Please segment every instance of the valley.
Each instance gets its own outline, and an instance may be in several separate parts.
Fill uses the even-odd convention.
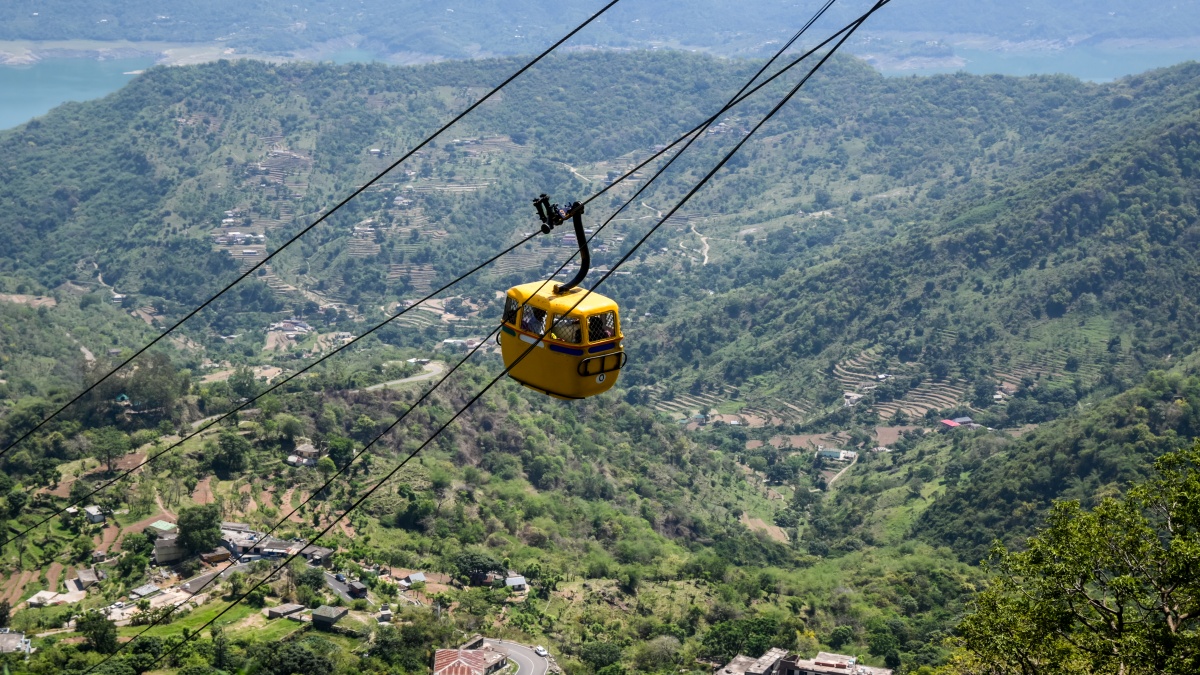
[[[713,112],[750,72],[747,62],[666,51],[562,54],[534,70],[265,265],[125,371],[103,383],[4,457],[0,494],[9,540],[0,549],[7,622],[38,651],[6,662],[12,672],[83,672],[111,656],[112,672],[299,672],[425,673],[434,650],[458,646],[475,634],[549,648],[555,667],[571,675],[706,671],[777,648],[807,660],[824,651],[898,673],[968,673],[986,649],[964,627],[980,625],[993,541],[1020,550],[1044,531],[1058,498],[1093,508],[1165,473],[1154,460],[1187,452],[1197,435],[1196,310],[1200,68],[1190,63],[1097,85],[1062,76],[884,77],[858,58],[839,57],[602,288],[619,302],[628,362],[614,391],[586,401],[553,401],[505,380],[401,468],[396,468],[502,368],[496,343],[479,342],[497,326],[505,288],[551,274],[576,248],[562,230],[539,236],[425,304],[413,303],[538,227],[529,199],[543,192],[563,201],[591,195]],[[65,106],[0,136],[0,250],[0,439],[7,444],[294,235],[518,65],[502,58],[403,67],[238,61],[152,69],[103,100]],[[726,115],[625,211],[648,167],[588,206],[595,269],[608,270],[781,93],[776,85]],[[36,607],[35,595],[69,592],[71,582],[90,585],[79,600]],[[186,599],[177,614],[159,615],[162,597]],[[226,575],[229,553],[256,558]],[[400,311],[404,313],[361,341],[353,339]],[[303,373],[309,363],[349,343],[345,350]]]

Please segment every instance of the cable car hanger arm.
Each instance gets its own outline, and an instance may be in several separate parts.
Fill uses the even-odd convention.
[[[532,200],[542,223],[542,233],[547,234],[555,227],[564,223],[567,218],[572,219],[580,254],[580,267],[577,273],[568,283],[557,285],[553,290],[555,294],[562,295],[577,287],[586,277],[590,269],[590,250],[582,222],[582,218],[585,208],[583,204],[577,201],[570,204],[568,208],[563,208],[556,204],[551,204],[547,195],[543,194]]]

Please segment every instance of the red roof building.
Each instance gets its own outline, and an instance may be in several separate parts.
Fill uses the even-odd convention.
[[[954,421],[949,419],[944,419],[939,423],[946,429],[956,428],[961,426],[960,423]]]
[[[469,650],[465,649],[440,649],[435,652],[434,659],[433,675],[489,675],[503,668],[507,663],[507,658],[505,654],[488,649]]]

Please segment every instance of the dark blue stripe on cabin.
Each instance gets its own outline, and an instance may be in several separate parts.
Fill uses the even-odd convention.
[[[611,350],[617,346],[617,342],[613,342],[605,344],[594,346],[587,350],[591,353],[601,352]]]
[[[574,356],[580,356],[584,354],[583,350],[560,346],[553,343],[547,343],[550,350]]]
[[[516,332],[512,329],[505,325],[501,325],[503,326],[501,327],[503,332],[512,336],[516,336]]]

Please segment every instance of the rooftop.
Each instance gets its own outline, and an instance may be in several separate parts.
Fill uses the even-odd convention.
[[[434,663],[434,675],[482,675],[498,663],[505,660],[506,656],[499,652],[488,650],[446,649],[440,649],[435,652]]]
[[[14,632],[8,632],[4,633],[0,633],[0,653],[26,652],[30,646],[25,638],[24,633]]]
[[[345,607],[336,607],[327,605],[323,605],[312,611],[312,615],[315,619],[319,618],[335,622],[344,616],[348,611]]]

